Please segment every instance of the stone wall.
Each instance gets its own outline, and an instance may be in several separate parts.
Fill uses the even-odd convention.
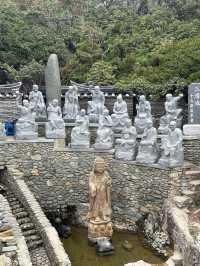
[[[198,138],[186,136],[184,138],[184,154],[185,160],[192,162],[193,164],[200,165],[200,138]]]
[[[28,211],[41,236],[43,241],[49,258],[52,266],[72,266],[69,259],[60,240],[56,231],[52,226],[49,221],[44,214],[40,206],[31,192],[23,179],[21,179],[23,176],[23,172],[19,171],[14,165],[8,165],[7,169],[1,181],[7,185],[15,194],[20,201],[21,201]]]
[[[173,182],[174,171],[180,175],[182,170],[178,169],[173,170],[154,168],[132,164],[128,164],[113,160],[113,153],[104,153],[98,154],[93,151],[77,152],[66,149],[62,151],[58,151],[54,150],[54,142],[46,140],[34,142],[27,141],[25,142],[15,141],[8,143],[0,142],[0,161],[4,160],[9,170],[10,167],[18,170],[20,174],[20,178],[24,180],[41,205],[44,211],[49,212],[61,209],[63,210],[68,206],[75,206],[77,210],[77,219],[81,224],[85,224],[85,216],[88,210],[88,176],[93,166],[93,164],[96,154],[104,157],[108,165],[108,170],[113,180],[112,191],[113,220],[116,227],[126,229],[135,229],[135,224],[145,213],[162,207],[163,201],[169,196]]]

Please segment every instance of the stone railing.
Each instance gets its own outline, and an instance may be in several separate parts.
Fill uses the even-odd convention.
[[[25,239],[17,222],[10,209],[9,204],[5,198],[1,195],[0,196],[0,201],[1,211],[5,217],[7,222],[11,226],[14,237],[16,242],[17,248],[17,258],[19,265],[20,266],[32,266],[31,258],[30,258],[28,249]]]
[[[49,258],[53,266],[70,266],[71,263],[67,255],[55,229],[50,223],[43,212],[40,206],[26,184],[21,178],[24,175],[20,171],[12,167],[8,167],[7,172],[5,176],[5,180],[3,180],[10,189],[14,192],[17,197],[24,205],[27,209],[42,238],[46,250]]]

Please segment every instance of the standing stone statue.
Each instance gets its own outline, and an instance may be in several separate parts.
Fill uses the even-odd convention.
[[[177,105],[178,101],[184,96],[182,94],[177,97],[173,97],[172,94],[168,94],[166,95],[165,110],[166,114],[160,118],[160,125],[158,129],[158,132],[161,134],[167,134],[169,129],[169,125],[171,121],[175,121],[178,128],[180,128],[182,125],[182,109],[178,108]]]
[[[69,86],[69,90],[65,93],[65,104],[63,110],[64,119],[68,121],[69,122],[73,122],[75,121],[80,109],[79,107],[78,96],[78,88],[75,86]]]
[[[111,115],[113,123],[113,127],[115,131],[119,131],[120,132],[122,130],[126,123],[126,120],[129,119],[128,113],[127,104],[123,99],[122,95],[120,93],[117,97],[117,101],[114,103],[113,114]]]
[[[112,120],[108,110],[106,109],[105,109],[99,119],[99,126],[97,130],[97,137],[96,141],[93,148],[103,150],[112,149],[114,140],[114,135],[112,129]]]
[[[58,58],[56,54],[51,54],[49,57],[45,71],[45,78],[46,90],[47,102],[48,104],[54,100],[54,99],[58,99],[60,106],[61,96],[61,85],[60,72]]]
[[[103,114],[103,110],[105,109],[104,103],[105,105],[105,97],[103,92],[101,91],[99,86],[95,86],[93,91],[92,92],[92,101],[89,101],[88,104],[88,113],[90,122],[94,123],[98,123],[99,121],[99,116]]]
[[[29,98],[30,104],[32,111],[34,114],[36,119],[46,119],[46,107],[42,93],[38,90],[38,85],[33,85],[33,89],[30,93]]]
[[[18,108],[20,112],[20,117],[17,122],[16,125],[16,139],[27,140],[32,140],[37,139],[38,135],[38,131],[37,133],[38,128],[36,123],[35,121],[35,117],[32,111],[32,107],[29,103],[28,100],[23,100],[23,105],[20,105],[17,103]]]
[[[72,130],[71,135],[71,147],[74,148],[89,148],[90,146],[90,139],[89,124],[89,120],[84,109],[82,109],[76,119],[75,126]]]
[[[112,237],[113,232],[111,218],[112,211],[111,206],[111,200],[110,196],[111,186],[111,179],[105,168],[105,162],[103,158],[97,157],[94,164],[94,167],[89,177],[89,211],[87,216],[88,220],[88,240],[92,243],[102,244],[107,242],[108,246],[110,244],[109,242]],[[101,243],[101,239],[105,240]],[[111,244],[110,247],[113,249]]]
[[[45,125],[46,136],[47,138],[56,139],[64,139],[65,137],[65,126],[64,121],[62,118],[62,114],[60,106],[58,105],[58,101],[59,100],[55,99],[49,105],[47,109],[48,115],[48,121]]]
[[[122,132],[122,138],[116,140],[116,144],[115,157],[116,159],[126,161],[130,161],[135,160],[136,146],[137,142],[136,139],[137,135],[135,127],[133,127],[130,119],[127,119],[126,122],[125,127]]]
[[[161,157],[159,161],[159,164],[166,167],[175,167],[182,166],[183,164],[184,157],[183,152],[183,147],[182,143],[183,141],[183,137],[181,129],[177,128],[176,127],[176,123],[175,121],[171,121],[169,125],[169,128],[168,135],[162,137],[161,148]]]
[[[157,138],[157,132],[156,128],[153,127],[153,125],[152,121],[149,120],[147,123],[147,127],[146,127],[142,136],[141,141],[139,147],[138,154],[136,158],[136,161],[140,163],[147,164],[151,164],[155,163],[158,157]]]
[[[0,123],[0,139],[4,139],[6,136],[6,132],[5,125],[1,120]]]
[[[139,103],[136,107],[137,111],[137,116],[135,118],[135,123],[134,123],[138,134],[143,134],[144,131],[147,125],[148,120],[149,121],[152,121],[151,108],[150,102],[145,99],[147,98],[143,95],[142,94],[139,98]]]

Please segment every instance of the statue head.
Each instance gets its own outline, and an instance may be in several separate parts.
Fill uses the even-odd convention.
[[[55,98],[52,102],[52,104],[54,107],[58,106],[58,100],[56,99]]]
[[[171,121],[169,125],[170,130],[174,131],[176,128],[176,121]]]
[[[71,93],[73,91],[74,87],[73,86],[69,86],[69,89],[68,89]]]
[[[97,173],[101,174],[104,173],[105,169],[105,161],[104,159],[100,157],[96,157],[94,165],[94,172]]]
[[[34,84],[33,87],[33,91],[36,91],[34,92],[38,91],[38,85]]]
[[[109,110],[106,108],[104,108],[103,113],[104,116],[108,116],[109,114]]]
[[[166,96],[166,100],[169,101],[171,100],[173,96],[171,95],[173,94],[167,94]]]
[[[123,100],[122,94],[119,94],[117,97],[117,102],[121,103]]]
[[[95,86],[94,88],[94,92],[97,93],[99,93],[100,89],[100,87],[99,86]]]
[[[23,101],[23,106],[28,107],[29,107],[29,101],[25,99]]]
[[[139,101],[143,102],[147,100],[146,99],[145,95],[141,95],[139,98]]]
[[[80,111],[80,115],[83,116],[87,115],[86,114],[86,113],[85,109],[81,109]]]

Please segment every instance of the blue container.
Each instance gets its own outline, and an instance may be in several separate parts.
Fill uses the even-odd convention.
[[[12,121],[5,121],[5,124],[6,136],[14,136],[15,134],[15,129],[14,122]]]

